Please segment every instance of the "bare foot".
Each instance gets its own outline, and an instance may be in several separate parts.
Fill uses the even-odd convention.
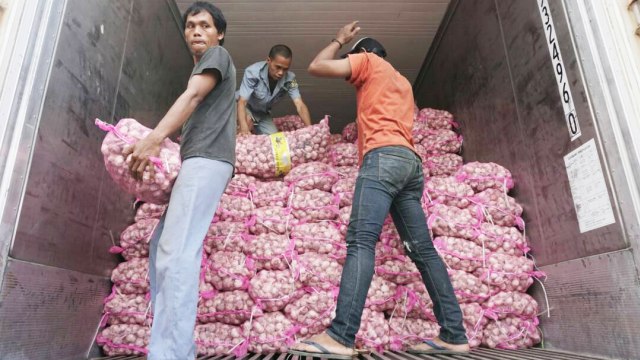
[[[307,339],[307,341],[316,343],[324,348],[328,351],[333,354],[340,355],[353,356],[357,354],[354,349],[345,346],[336,341],[324,332]],[[290,347],[291,350],[296,350],[308,352],[320,352],[320,349],[312,345],[299,342]]]
[[[470,348],[468,344],[451,344],[447,343],[440,339],[441,338],[436,337],[431,341],[437,345],[451,351],[460,352],[469,352]],[[423,351],[434,350],[434,348],[430,346],[425,343],[421,343],[414,346],[410,349],[412,350],[419,351]]]

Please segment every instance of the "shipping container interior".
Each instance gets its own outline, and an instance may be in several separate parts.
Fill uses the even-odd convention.
[[[612,120],[603,85],[596,75],[607,67],[590,47],[589,17],[597,11],[586,1],[552,0],[546,7],[552,16],[557,43],[580,134],[566,120],[566,111],[541,7],[545,0],[503,0],[355,1],[302,2],[249,0],[216,2],[230,22],[225,45],[235,60],[239,80],[248,64],[265,59],[271,44],[286,43],[294,50],[294,67],[304,97],[316,122],[325,114],[332,114],[331,131],[338,132],[356,117],[355,94],[347,82],[316,79],[306,73],[306,65],[346,21],[360,20],[364,35],[374,36],[387,46],[390,62],[413,83],[416,105],[448,110],[454,115],[464,136],[464,161],[498,162],[512,171],[517,185],[512,195],[523,205],[526,231],[538,267],[548,275],[544,284],[535,283],[532,293],[545,310],[548,301],[550,316],[540,316],[545,348],[612,358],[640,359],[640,285],[638,270],[640,234],[636,182],[638,155],[621,145],[611,126],[625,117],[620,114]],[[193,63],[182,38],[181,13],[191,1],[79,0],[26,0],[16,7],[22,21],[13,28],[1,28],[8,16],[2,9],[12,1],[0,1],[0,36],[13,33],[10,49],[11,61],[0,57],[0,64],[8,69],[2,83],[0,119],[10,119],[0,127],[1,202],[0,247],[0,359],[84,359],[101,355],[94,342],[101,318],[103,299],[111,292],[110,273],[121,259],[108,251],[120,233],[133,219],[132,198],[119,191],[104,167],[100,146],[105,134],[92,124],[96,117],[112,122],[131,117],[150,127],[156,124],[186,85]],[[596,213],[588,214],[595,225],[587,231],[581,227],[565,161],[569,153],[592,144],[596,147],[595,172],[600,168],[606,189],[606,199]],[[288,101],[275,114],[296,113]]]

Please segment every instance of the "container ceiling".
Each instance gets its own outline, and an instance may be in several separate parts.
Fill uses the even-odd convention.
[[[303,0],[280,1],[274,0],[227,0],[229,1],[211,1],[222,10],[228,22],[225,46],[231,54],[238,71],[238,84],[242,77],[245,68],[255,62],[266,59],[271,46],[280,43],[290,46],[294,54],[291,70],[296,74],[303,99],[309,108],[315,123],[325,114],[332,115],[332,132],[337,132],[348,122],[354,121],[356,114],[355,90],[346,82],[339,79],[323,79],[312,77],[307,73],[306,68],[315,55],[334,38],[339,28],[351,21],[358,20],[362,29],[359,36],[371,36],[380,41],[387,49],[389,62],[413,84],[449,3],[449,0],[345,1],[325,1]],[[274,116],[296,113],[291,101],[285,99],[274,110]],[[193,1],[177,0],[179,8],[182,14]]]

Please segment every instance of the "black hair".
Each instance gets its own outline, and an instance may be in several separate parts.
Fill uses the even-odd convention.
[[[226,20],[222,12],[219,8],[208,2],[204,1],[196,1],[186,10],[183,16],[183,27],[186,27],[187,20],[188,16],[195,15],[203,11],[207,11],[211,15],[213,19],[215,28],[217,29],[218,33],[222,33],[226,34],[226,30],[227,24]],[[224,38],[218,43],[223,46],[225,38]]]
[[[279,44],[272,47],[269,53],[269,58],[274,59],[278,54],[286,59],[290,59],[292,57],[292,53],[291,49],[287,46],[282,44]]]
[[[373,53],[382,58],[386,58],[387,54],[385,49],[383,45],[375,39],[369,37],[365,37],[358,40],[353,46],[351,51],[344,55],[360,53],[364,52]]]

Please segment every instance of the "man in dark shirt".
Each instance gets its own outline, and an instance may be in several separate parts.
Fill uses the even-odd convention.
[[[249,134],[252,128],[256,134],[268,135],[278,132],[273,122],[271,108],[287,94],[292,100],[300,117],[306,126],[311,125],[311,118],[307,107],[303,101],[298,86],[295,75],[290,69],[293,57],[291,49],[287,46],[282,44],[271,47],[267,60],[255,63],[246,68],[240,87],[236,94],[238,103],[237,109],[239,132],[244,135]]]
[[[168,360],[195,359],[196,351],[193,335],[197,311],[199,276],[203,245],[203,241],[222,195],[232,175],[235,161],[236,111],[235,102],[236,70],[229,54],[222,46],[226,29],[226,20],[218,8],[206,2],[199,1],[190,6],[184,14],[184,34],[195,63],[187,88],[151,133],[125,152],[133,157],[129,168],[136,179],[140,179],[144,170],[150,166],[149,157],[158,156],[161,142],[182,127],[181,157],[182,166],[174,185],[169,204],[150,240],[149,271],[154,319],[151,332],[148,360]]]

